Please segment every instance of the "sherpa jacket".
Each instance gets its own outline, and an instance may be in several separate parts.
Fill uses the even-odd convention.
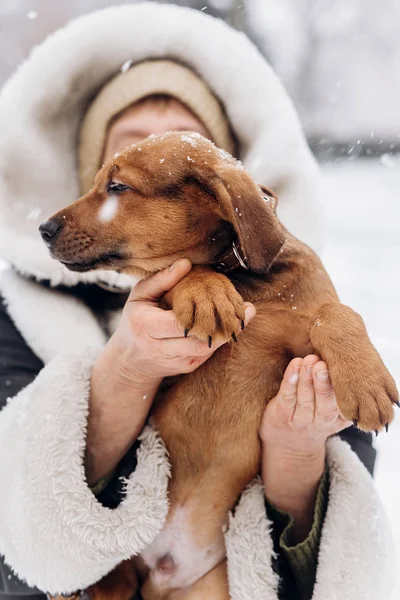
[[[0,554],[20,580],[47,593],[68,593],[91,585],[126,558],[143,550],[161,530],[168,509],[167,488],[170,468],[164,444],[155,431],[146,426],[141,436],[136,467],[128,478],[125,495],[114,510],[107,509],[87,485],[83,464],[91,366],[118,322],[119,311],[95,308],[81,297],[65,291],[80,284],[100,282],[121,287],[132,286],[133,279],[107,271],[84,274],[72,273],[50,257],[37,232],[39,222],[79,196],[76,162],[79,125],[89,101],[127,60],[138,61],[151,57],[176,57],[197,71],[223,103],[235,133],[244,167],[262,184],[274,188],[280,198],[279,215],[290,231],[318,250],[321,231],[319,224],[320,188],[318,170],[305,141],[293,105],[267,63],[244,35],[205,14],[174,6],[146,3],[114,7],[80,18],[53,35],[38,47],[4,87],[0,96],[0,254],[13,268],[0,274],[0,292],[19,337],[18,347],[34,354],[34,369],[23,363],[3,372],[10,399],[0,412]],[[313,600],[389,599],[394,575],[390,529],[370,475],[348,444],[337,437],[327,444],[328,499],[320,537]],[[278,600],[279,578],[275,568],[273,528],[266,510],[264,492],[257,478],[244,492],[229,522],[226,539],[231,600]],[[6,358],[11,359],[16,337]]]

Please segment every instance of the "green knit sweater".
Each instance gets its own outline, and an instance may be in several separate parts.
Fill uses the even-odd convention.
[[[313,524],[308,536],[300,543],[294,545],[291,540],[293,527],[293,519],[290,515],[280,512],[266,500],[267,514],[273,525],[272,535],[274,543],[274,548],[276,556],[273,567],[280,577],[279,598],[283,600],[311,600],[316,576],[320,539],[328,502],[329,482],[329,475],[327,467],[319,485],[314,512]]]

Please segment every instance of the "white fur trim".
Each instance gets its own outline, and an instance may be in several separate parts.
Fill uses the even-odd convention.
[[[328,508],[322,532],[315,587],[312,600],[366,600],[389,599],[394,585],[396,571],[394,542],[392,538],[389,522],[371,476],[347,443],[336,437],[328,441],[328,461],[330,477],[330,490]]]
[[[320,243],[319,214],[319,177],[316,165],[303,136],[298,118],[289,97],[265,60],[245,35],[228,27],[225,23],[200,12],[177,6],[150,3],[113,7],[79,18],[51,36],[35,50],[4,87],[0,96],[0,211],[0,255],[12,264],[22,273],[51,281],[52,285],[101,280],[113,283],[116,277],[114,272],[73,273],[51,258],[37,230],[40,222],[78,197],[78,179],[76,165],[76,146],[79,124],[90,99],[121,67],[128,59],[134,62],[149,58],[177,58],[196,70],[225,105],[228,115],[239,141],[244,166],[260,183],[275,189],[280,197],[279,215],[292,233],[316,248]],[[123,276],[117,283],[126,286]],[[103,40],[112,40],[112,44],[105,44]]]
[[[39,284],[28,280],[8,268],[0,273],[0,293],[6,303],[8,312],[17,328],[22,334],[25,340],[36,355],[45,363],[58,355],[72,353],[89,346],[96,350],[102,349],[106,341],[106,336],[92,312],[83,302],[69,294],[46,288]]]
[[[67,593],[84,588],[98,580],[123,560],[140,552],[152,541],[163,525],[168,510],[167,493],[169,465],[165,448],[157,434],[148,427],[143,431],[141,448],[138,453],[138,466],[127,482],[125,500],[114,510],[104,508],[95,498],[86,483],[83,463],[88,405],[89,376],[94,359],[92,351],[69,358],[59,357],[50,362],[41,372],[33,383],[20,392],[1,412],[0,425],[0,479],[3,483],[0,498],[0,552],[16,575],[32,586],[51,593]]]
[[[336,437],[328,441],[327,454],[330,477],[329,501],[322,532],[315,586],[312,600],[366,600],[389,599],[393,588],[396,570],[394,545],[388,521],[371,477],[347,443]],[[251,600],[258,598],[277,600],[277,581],[271,567],[273,555],[272,541],[269,532],[271,526],[264,509],[264,498],[261,484],[257,478],[243,494],[235,513],[230,518],[230,526],[226,536],[230,590],[232,600]]]
[[[267,518],[265,506],[265,497],[260,479],[258,477],[243,493],[234,514],[229,516],[229,528],[225,535],[228,563],[228,575],[231,600],[252,600],[258,598],[268,600],[278,600],[277,589],[280,580],[272,568],[272,559],[274,555],[272,539],[270,533],[272,525]]]

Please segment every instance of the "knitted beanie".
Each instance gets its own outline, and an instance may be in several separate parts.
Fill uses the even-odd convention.
[[[81,194],[87,193],[91,187],[95,176],[101,165],[108,125],[113,118],[126,108],[147,97],[156,94],[169,95],[188,107],[205,126],[215,144],[233,154],[235,150],[234,139],[223,107],[202,79],[191,69],[179,63],[169,60],[148,60],[129,67],[129,62],[121,67],[121,72],[105,85],[91,103],[83,119],[80,132],[79,153],[79,170]]]

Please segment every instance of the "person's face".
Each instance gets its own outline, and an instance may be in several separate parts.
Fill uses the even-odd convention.
[[[119,152],[152,134],[162,134],[168,131],[195,131],[210,139],[209,133],[204,126],[188,108],[175,99],[171,99],[168,103],[146,102],[131,106],[119,115],[108,128],[103,158],[103,162],[106,162]]]

